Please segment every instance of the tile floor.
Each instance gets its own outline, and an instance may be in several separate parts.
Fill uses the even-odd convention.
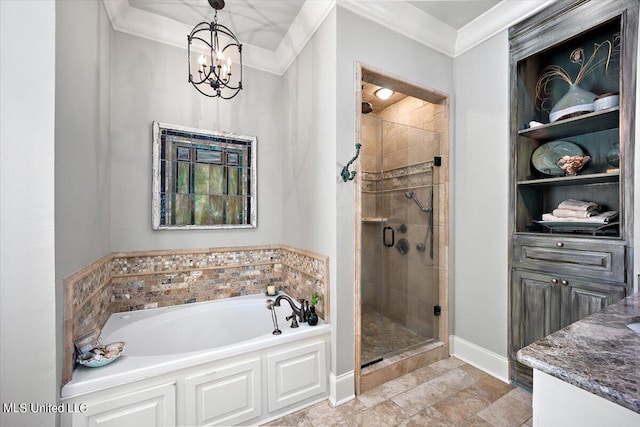
[[[532,426],[531,393],[505,383],[455,358],[451,357],[398,378],[366,392],[349,402],[335,408],[325,401],[266,424],[270,426],[373,426],[377,427],[390,426],[416,427],[447,426],[507,427]]]

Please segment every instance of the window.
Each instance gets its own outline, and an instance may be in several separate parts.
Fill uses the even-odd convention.
[[[256,166],[256,137],[240,135],[223,132],[194,129],[154,122],[153,141],[153,208],[152,217],[154,229],[204,228],[208,229],[227,228],[253,228],[257,227]]]

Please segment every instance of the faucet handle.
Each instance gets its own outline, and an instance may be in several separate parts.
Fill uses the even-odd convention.
[[[286,317],[285,320],[291,320],[291,328],[298,328],[299,326],[296,316],[296,313],[294,312],[293,311],[291,315]]]

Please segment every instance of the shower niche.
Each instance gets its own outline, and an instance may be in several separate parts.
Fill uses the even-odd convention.
[[[442,306],[446,306],[446,270],[446,238],[446,212],[441,201],[446,200],[448,147],[447,98],[439,94],[417,97],[409,86],[364,69],[362,80],[362,108],[360,118],[360,135],[361,149],[359,170],[359,292],[360,300],[359,321],[360,329],[359,362],[362,380],[379,367],[387,368],[394,362],[415,356],[420,348],[431,347],[448,352],[442,332],[446,325],[446,315],[440,315]],[[386,102],[373,95],[379,88],[390,86],[395,92]],[[374,379],[361,382],[360,392],[384,381]],[[412,369],[395,366],[394,372],[405,373]],[[414,360],[411,364],[415,370],[421,366]]]

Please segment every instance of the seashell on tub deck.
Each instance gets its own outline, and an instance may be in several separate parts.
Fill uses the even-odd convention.
[[[106,346],[99,345],[86,352],[79,355],[77,360],[79,364],[89,367],[99,367],[107,365],[116,360],[125,349],[125,342],[115,342],[105,345]]]
[[[589,155],[581,155],[571,156],[565,155],[559,159],[556,163],[568,176],[576,175],[579,170],[591,159]]]

